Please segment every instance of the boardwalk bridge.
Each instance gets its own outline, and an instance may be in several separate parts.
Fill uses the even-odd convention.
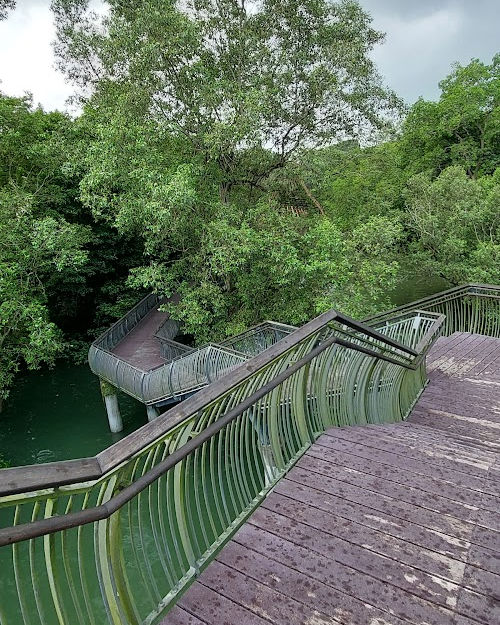
[[[0,471],[0,624],[5,625],[147,625],[219,625],[223,623],[247,625],[494,625],[500,623],[500,286],[466,285],[372,317],[362,324],[332,310],[297,329],[270,325],[263,334],[280,331],[262,345],[253,336],[254,353],[232,344],[227,349],[247,356],[220,369],[213,382],[198,369],[198,384],[164,395],[162,401],[192,395],[95,457]],[[94,369],[108,383],[126,390],[125,378],[104,373],[104,360]],[[156,314],[157,302],[132,324],[138,334]],[[107,345],[94,345],[109,356],[126,356],[113,337]],[[169,368],[172,354],[166,351],[157,366]],[[138,379],[156,369],[135,365]],[[168,320],[156,318],[154,332]]]
[[[118,407],[117,388],[147,405],[148,421],[156,418],[161,408],[185,399],[280,340],[297,328],[293,326],[267,321],[247,330],[243,333],[225,340],[218,344],[212,343],[195,349],[175,340],[179,332],[179,324],[158,308],[167,301],[155,294],[150,294],[107,330],[91,345],[89,352],[89,363],[92,370],[100,378],[111,430],[117,432],[123,429]]]

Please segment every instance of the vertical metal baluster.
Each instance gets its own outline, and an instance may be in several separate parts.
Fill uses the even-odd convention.
[[[11,546],[12,551],[13,565],[17,595],[19,602],[24,625],[31,625],[31,621],[29,617],[29,609],[26,603],[23,588],[24,585],[21,572],[20,553],[23,543],[16,543]],[[15,505],[13,524],[14,526],[19,524],[19,520],[21,509],[21,505]]]
[[[71,559],[71,555],[68,549],[67,543],[68,531],[61,532],[61,550],[64,569],[73,604],[74,610],[78,619],[78,622],[82,625],[86,625],[86,624],[76,590],[76,586],[70,563]],[[64,514],[68,514],[72,511],[73,503],[73,496],[69,496]]]

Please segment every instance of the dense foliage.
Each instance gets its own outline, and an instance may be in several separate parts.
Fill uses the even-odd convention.
[[[441,278],[451,285],[467,281],[500,282],[500,56],[488,64],[475,60],[465,67],[457,66],[442,83],[439,102],[416,101],[404,119],[398,97],[384,88],[369,53],[381,37],[366,14],[354,0],[266,0],[260,2],[193,0],[180,4],[172,0],[108,1],[109,11],[104,17],[90,13],[86,0],[53,0],[60,65],[77,88],[83,113],[76,119],[34,108],[30,100],[0,97],[0,397],[5,397],[21,362],[32,368],[72,353],[133,304],[146,289],[182,295],[172,311],[196,343],[217,339],[268,318],[298,325],[332,305],[358,317],[389,304],[390,292],[406,271]]]
[[[14,374],[22,363],[34,369],[42,363],[50,363],[63,354],[77,356],[80,341],[85,347],[88,340],[87,330],[108,323],[129,306],[137,296],[136,292],[127,300],[127,289],[123,290],[123,281],[133,261],[132,247],[111,228],[96,224],[89,211],[78,201],[79,179],[71,164],[80,148],[82,133],[68,117],[60,113],[47,113],[33,107],[30,98],[12,98],[0,94],[0,399],[5,399]],[[114,304],[120,294],[124,300],[117,311]]]

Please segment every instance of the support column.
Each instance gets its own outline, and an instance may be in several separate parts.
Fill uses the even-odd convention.
[[[117,393],[117,389],[105,380],[100,379],[101,392],[103,397],[107,413],[110,431],[114,433],[121,432],[123,429],[123,425],[119,409]]]
[[[153,405],[148,405],[146,406],[147,410],[147,415],[148,421],[152,421],[158,417],[158,413],[156,407]]]

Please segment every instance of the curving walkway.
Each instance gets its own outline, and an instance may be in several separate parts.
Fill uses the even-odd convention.
[[[164,625],[322,625],[499,625],[500,617],[500,340],[473,334],[459,333],[438,340],[428,358],[430,382],[407,423],[332,429],[320,437],[219,554],[164,619]]]
[[[158,329],[166,320],[169,316],[168,313],[161,312],[154,308],[115,346],[112,352],[122,360],[126,361],[144,371],[148,371],[154,368],[165,364],[166,360],[161,356],[161,345],[157,338],[154,336]]]

